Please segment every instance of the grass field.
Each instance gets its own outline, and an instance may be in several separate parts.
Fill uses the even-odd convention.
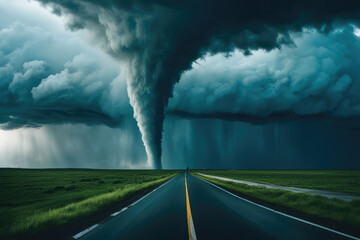
[[[191,172],[195,175],[206,180],[235,191],[279,206],[282,206],[311,215],[323,218],[337,221],[352,226],[356,228],[360,227],[360,200],[354,200],[350,202],[347,202],[336,199],[330,199],[325,197],[312,195],[301,193],[295,193],[287,191],[274,189],[270,189],[262,187],[258,187],[237,183],[219,180],[202,176]],[[202,171],[202,173],[215,175],[219,176],[230,177],[231,175],[216,174],[216,172]],[[254,179],[261,179],[260,174],[252,178],[249,173],[248,178],[238,178],[241,179],[254,181]],[[310,187],[309,182],[304,185],[298,185],[296,186]],[[270,175],[277,171],[272,171],[268,174]],[[298,182],[302,180],[298,178]]]
[[[200,170],[193,172],[198,172],[206,174],[213,175],[235,179],[263,183],[268,183],[285,186],[297,187],[331,191],[342,192],[360,195],[360,170]]]
[[[128,198],[133,194],[156,184],[158,184],[176,175],[177,171],[129,170],[98,170],[76,169],[53,169],[40,170],[36,169],[32,170],[28,169],[0,169],[0,236],[38,232],[43,229],[48,229],[55,226],[66,223],[77,218],[87,216],[105,207]]]

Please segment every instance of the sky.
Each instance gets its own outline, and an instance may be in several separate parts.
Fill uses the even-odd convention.
[[[360,55],[359,3],[355,1],[337,1],[308,4],[304,1],[294,1],[289,4],[274,4],[269,1],[227,1],[223,3],[195,1],[108,1],[101,3],[95,1],[1,0],[0,5],[0,167],[168,168],[184,168],[188,165],[197,168],[360,168],[359,155],[357,148],[360,136],[360,72],[358,66]]]

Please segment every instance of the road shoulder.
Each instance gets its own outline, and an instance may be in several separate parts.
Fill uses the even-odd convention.
[[[329,198],[336,198],[345,201],[349,202],[353,200],[360,199],[360,196],[345,193],[337,192],[326,191],[313,189],[302,188],[286,186],[282,186],[273,184],[264,183],[260,183],[248,181],[222,177],[200,173],[195,173],[206,177],[218,179],[219,180],[232,182],[244,184],[251,186],[263,187],[271,189],[277,189],[294,192],[297,193],[307,193],[312,195],[316,195],[323,196]]]

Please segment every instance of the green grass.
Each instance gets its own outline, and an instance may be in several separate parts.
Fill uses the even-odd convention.
[[[193,172],[198,172],[206,174],[213,175],[235,179],[263,183],[269,183],[278,185],[314,189],[348,193],[360,195],[360,170],[201,170]]]
[[[36,169],[32,170],[28,169],[0,169],[0,236],[19,234],[26,234],[36,232],[66,223],[74,219],[87,216],[105,207],[126,199],[137,192],[162,182],[176,175],[177,171],[127,170],[98,170],[76,169],[48,169],[44,170]]]
[[[280,206],[284,206],[294,210],[300,211],[312,215],[341,222],[356,227],[360,227],[360,200],[354,200],[350,202],[347,202],[336,199],[330,199],[325,197],[312,195],[301,193],[295,193],[287,191],[274,189],[270,189],[262,187],[249,186],[249,185],[225,181],[215,179],[206,177],[192,173],[195,175],[206,180],[249,196],[269,202]]]

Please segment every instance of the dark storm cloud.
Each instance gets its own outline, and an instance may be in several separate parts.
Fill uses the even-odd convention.
[[[27,25],[17,22],[0,29],[0,124],[2,129],[12,129],[24,127],[36,127],[46,124],[79,122],[89,124],[105,124],[112,127],[121,124],[123,115],[131,113],[126,92],[125,81],[118,76],[120,70],[118,64],[104,54],[79,45],[79,38],[66,36],[58,32],[49,32],[42,28]],[[58,49],[60,45],[64,48],[60,53]]]
[[[167,111],[167,116],[175,118],[191,120],[200,119],[215,119],[224,120],[230,122],[238,122],[247,123],[255,126],[262,125],[266,125],[280,123],[304,122],[312,122],[329,121],[336,122],[335,128],[351,130],[360,130],[360,116],[349,116],[345,118],[343,117],[334,116],[327,114],[305,115],[301,115],[290,112],[281,112],[272,114],[265,117],[261,116],[254,116],[246,114],[236,113],[201,113],[195,114],[187,112],[179,111]]]
[[[288,31],[301,31],[303,27],[315,27],[325,32],[329,30],[333,22],[351,21],[359,19],[359,8],[360,2],[356,0],[338,1],[227,1],[147,1],[127,1],[39,0],[43,3],[52,5],[57,14],[63,13],[69,16],[69,28],[74,29],[87,28],[93,32],[99,40],[99,44],[109,53],[125,62],[124,74],[127,80],[130,102],[134,109],[134,115],[138,123],[149,159],[155,167],[161,167],[161,139],[164,116],[164,109],[172,92],[173,86],[179,79],[182,72],[190,68],[193,61],[203,56],[206,52],[215,53],[221,52],[228,53],[237,48],[247,54],[252,50],[261,48],[268,50],[279,47],[283,44],[293,44]]]
[[[318,33],[313,30],[306,30],[301,35],[293,37],[296,47],[284,47],[280,50],[273,50],[266,53],[260,50],[255,52],[250,56],[245,56],[239,52],[235,52],[232,56],[227,58],[222,55],[208,56],[204,59],[196,60],[197,64],[193,64],[193,69],[183,74],[180,82],[174,90],[174,96],[171,100],[168,109],[172,111],[186,113],[193,116],[214,117],[255,121],[273,121],[277,119],[290,119],[313,115],[345,117],[360,115],[360,73],[358,67],[360,60],[360,38],[355,35],[353,27],[338,28],[325,35]]]
[[[32,106],[34,107],[20,107],[8,108],[4,109],[0,108],[0,119],[1,129],[9,130],[26,127],[35,128],[40,127],[43,125],[55,124],[76,123],[84,123],[88,125],[97,125],[102,124],[106,125],[110,127],[121,127],[122,123],[122,118],[114,119],[108,116],[101,112],[83,109],[77,109],[73,107],[68,108],[59,106],[49,106],[46,108],[41,108]]]
[[[53,124],[79,122],[89,124],[103,124],[114,127],[121,123],[122,115],[118,113],[115,117],[105,113],[104,109],[108,103],[102,96],[108,86],[106,82],[98,81],[98,79],[105,77],[103,71],[97,74],[95,69],[99,66],[92,64],[87,64],[88,61],[80,60],[81,66],[76,65],[77,60],[85,56],[79,55],[71,62],[65,63],[65,69],[59,73],[52,75],[45,62],[36,60],[23,63],[23,70],[17,72],[12,65],[8,64],[0,68],[1,87],[0,114],[0,123],[2,129],[13,129],[23,127],[38,127],[44,124]]]

